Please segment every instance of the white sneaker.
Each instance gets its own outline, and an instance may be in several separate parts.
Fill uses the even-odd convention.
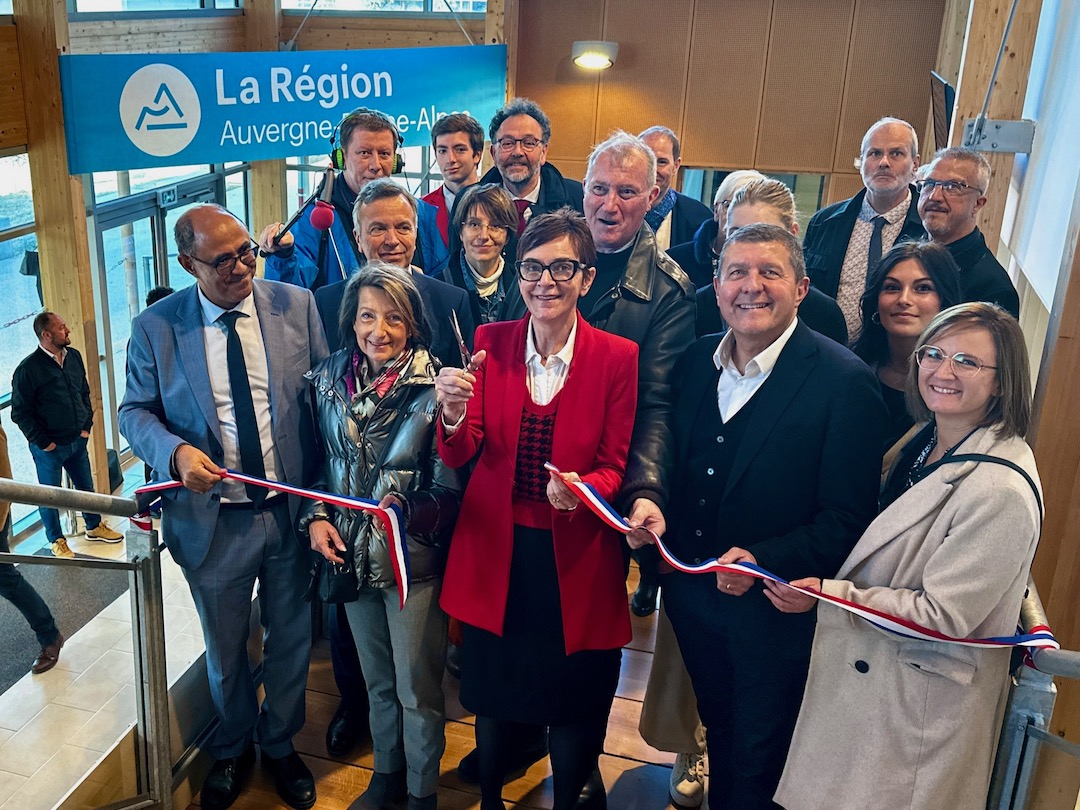
[[[669,793],[671,801],[676,807],[685,808],[699,808],[704,800],[704,776],[705,770],[704,755],[700,753],[679,753],[676,758],[672,771],[670,782]]]

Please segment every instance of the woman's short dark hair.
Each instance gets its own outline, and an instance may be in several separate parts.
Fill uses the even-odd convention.
[[[585,219],[581,214],[569,207],[563,207],[553,211],[532,217],[519,238],[516,257],[518,262],[529,252],[541,246],[565,237],[569,239],[578,260],[586,267],[595,267],[597,253],[592,236]]]
[[[919,338],[919,346],[930,345],[947,333],[964,329],[985,329],[991,336],[994,343],[996,356],[996,369],[983,369],[979,374],[996,373],[999,393],[990,400],[985,417],[978,423],[981,428],[996,425],[1001,436],[1025,438],[1030,426],[1032,409],[1032,389],[1029,357],[1021,328],[1013,316],[997,305],[983,302],[968,302],[945,309],[935,316]],[[917,422],[934,418],[918,388],[918,364],[913,354],[906,386],[906,398],[909,411]]]
[[[454,208],[454,216],[452,224],[455,230],[459,230],[474,208],[478,207],[486,214],[491,224],[516,230],[518,222],[517,210],[509,193],[501,184],[487,183],[485,184],[475,184],[466,188]]]
[[[944,310],[961,302],[960,270],[947,248],[935,242],[905,241],[895,245],[884,255],[876,268],[867,277],[866,289],[861,298],[860,308],[862,320],[859,332],[851,345],[852,351],[869,365],[886,363],[889,359],[889,348],[887,334],[880,322],[876,320],[879,296],[887,276],[901,262],[909,260],[917,262],[927,274],[933,284],[941,303],[940,309]]]
[[[358,311],[360,292],[365,287],[379,289],[387,295],[407,322],[409,346],[429,349],[432,339],[420,293],[409,271],[383,261],[368,261],[358,272],[347,281],[339,311],[338,317],[343,346],[353,349],[357,348],[354,325]]]

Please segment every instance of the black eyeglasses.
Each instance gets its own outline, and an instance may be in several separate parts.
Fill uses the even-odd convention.
[[[953,372],[958,378],[972,378],[985,368],[997,370],[996,366],[983,364],[979,359],[971,355],[963,353],[957,353],[951,356],[946,355],[942,349],[931,345],[925,345],[918,348],[916,352],[916,357],[919,367],[930,373],[936,372],[947,360],[951,363]]]
[[[548,272],[554,282],[565,282],[571,280],[576,273],[583,269],[585,265],[579,261],[567,259],[558,259],[547,265],[535,260],[527,260],[517,261],[515,265],[520,279],[527,282],[537,282],[541,280],[544,270]]]
[[[520,144],[524,152],[531,152],[543,143],[543,141],[532,136],[527,136],[522,138],[505,137],[498,139],[495,143],[501,152],[509,153],[514,150],[517,144]]]
[[[221,258],[213,262],[209,262],[192,255],[190,257],[203,264],[210,266],[220,275],[227,275],[234,270],[238,261],[247,264],[252,264],[256,261],[258,245],[253,242],[243,247],[235,254]]]
[[[952,180],[937,180],[929,178],[916,181],[915,185],[920,195],[931,195],[936,188],[940,188],[942,192],[945,196],[956,197],[960,196],[968,191],[974,191],[981,196],[984,191],[960,181]]]

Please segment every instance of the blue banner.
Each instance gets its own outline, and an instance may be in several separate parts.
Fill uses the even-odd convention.
[[[506,49],[505,45],[371,50],[231,53],[63,55],[59,56],[70,174],[110,170],[267,159],[328,152],[336,125],[349,111],[362,106],[383,111],[395,119],[406,146],[430,145],[430,127],[440,116],[467,111],[485,125],[506,99]]]

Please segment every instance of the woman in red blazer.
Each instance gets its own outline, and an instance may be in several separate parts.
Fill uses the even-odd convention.
[[[501,754],[529,726],[548,726],[555,810],[572,808],[602,749],[609,712],[618,680],[622,646],[631,639],[620,537],[584,507],[562,478],[543,469],[549,459],[568,479],[590,482],[605,499],[612,500],[621,486],[634,420],[637,390],[637,345],[589,326],[577,311],[577,303],[594,281],[596,253],[589,230],[579,214],[563,209],[533,218],[519,240],[516,270],[529,314],[520,321],[488,324],[477,329],[471,370],[443,368],[435,383],[442,409],[437,450],[447,466],[460,467],[477,458],[451,544],[441,600],[442,608],[463,623],[462,704],[475,713],[483,810],[503,810]]]

